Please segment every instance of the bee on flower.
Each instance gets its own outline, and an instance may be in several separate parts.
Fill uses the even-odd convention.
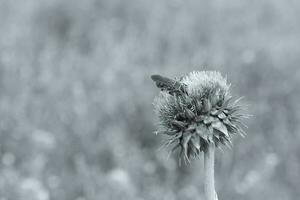
[[[213,71],[194,71],[181,78],[180,80],[175,80],[158,75],[151,76],[152,79],[161,90],[160,94],[155,98],[154,102],[155,110],[159,119],[159,128],[157,132],[168,136],[165,146],[171,146],[171,152],[180,149],[180,158],[189,163],[191,159],[199,156],[200,152],[205,152],[210,144],[218,147],[225,145],[230,147],[232,140],[232,136],[237,135],[245,136],[244,126],[242,119],[248,116],[242,113],[243,108],[239,103],[241,98],[234,100],[230,94],[230,86],[227,81],[219,72]]]

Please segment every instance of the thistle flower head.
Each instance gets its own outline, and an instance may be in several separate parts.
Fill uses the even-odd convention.
[[[155,110],[159,118],[160,125],[157,133],[168,134],[168,139],[165,144],[167,146],[173,146],[171,152],[180,149],[181,158],[189,162],[191,158],[199,156],[200,152],[205,151],[209,145],[214,145],[219,148],[222,145],[230,146],[232,140],[232,136],[238,134],[243,136],[245,133],[242,128],[244,126],[241,119],[246,116],[241,113],[242,107],[238,103],[241,98],[233,101],[229,91],[230,85],[228,85],[226,79],[222,77],[220,73],[215,71],[201,71],[199,72],[192,72],[184,77],[178,82],[174,81],[174,85],[180,86],[181,92],[173,93],[167,90],[162,90],[159,95],[155,98],[154,102]],[[167,87],[174,90],[177,88],[171,87]]]

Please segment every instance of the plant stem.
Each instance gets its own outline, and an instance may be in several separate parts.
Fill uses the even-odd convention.
[[[204,158],[205,182],[204,189],[206,200],[216,200],[218,199],[215,191],[214,176],[214,160],[215,148],[214,144],[210,144],[207,149],[204,153]]]

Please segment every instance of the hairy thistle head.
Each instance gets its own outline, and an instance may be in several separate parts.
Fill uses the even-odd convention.
[[[157,132],[168,135],[168,139],[165,144],[167,146],[173,146],[171,152],[180,149],[181,158],[189,162],[191,158],[197,157],[202,151],[206,151],[208,145],[214,145],[219,148],[222,145],[230,146],[233,135],[239,134],[243,136],[245,133],[242,128],[243,124],[241,120],[246,116],[240,112],[243,106],[237,105],[241,98],[234,101],[229,92],[229,86],[225,78],[223,78],[219,72],[213,71],[201,71],[197,72],[192,72],[177,81],[170,79],[166,79],[170,85],[163,88],[159,95],[155,98],[154,103],[155,109],[158,115],[160,124],[159,128]],[[159,76],[163,79],[165,77]]]

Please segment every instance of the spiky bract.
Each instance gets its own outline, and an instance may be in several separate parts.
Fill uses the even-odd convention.
[[[167,146],[173,145],[172,152],[177,149],[181,149],[181,156],[187,161],[198,156],[201,151],[206,151],[207,147],[212,144],[218,147],[222,144],[230,147],[232,135],[239,134],[243,136],[244,132],[242,128],[243,124],[241,120],[245,115],[241,114],[242,106],[238,105],[239,99],[233,101],[229,91],[229,86],[225,78],[223,78],[219,72],[213,71],[201,71],[199,72],[192,72],[182,78],[180,82],[186,85],[187,93],[172,95],[165,91],[161,91],[159,95],[154,101],[155,109],[159,117],[160,125],[158,132],[170,136],[165,144]]]

